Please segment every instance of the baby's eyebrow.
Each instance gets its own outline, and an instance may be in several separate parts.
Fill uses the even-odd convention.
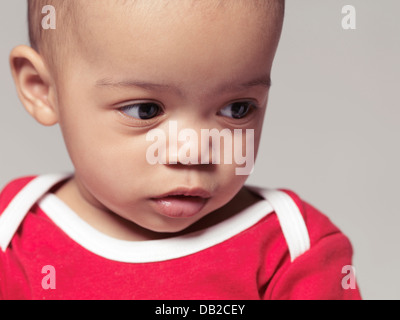
[[[96,81],[95,86],[103,88],[128,88],[135,87],[150,91],[174,91],[180,95],[182,95],[182,91],[178,87],[174,85],[165,84],[148,82],[135,79],[114,80],[110,78],[103,78]],[[267,75],[262,75],[251,80],[242,83],[238,83],[234,81],[228,81],[222,84],[215,89],[215,93],[220,93],[231,92],[242,89],[246,89],[254,87],[261,86],[267,88],[271,87],[271,79],[269,74],[265,74]]]
[[[225,92],[234,91],[239,89],[243,89],[255,87],[260,86],[267,88],[270,88],[272,84],[270,75],[266,74],[248,81],[239,84],[233,81],[229,81],[221,85],[217,90],[219,92]]]
[[[97,80],[95,84],[96,87],[109,87],[113,88],[130,87],[137,87],[142,88],[146,90],[170,90],[174,89],[174,87],[169,85],[163,84],[152,83],[134,79],[127,79],[115,81],[110,78],[102,78],[104,79]]]

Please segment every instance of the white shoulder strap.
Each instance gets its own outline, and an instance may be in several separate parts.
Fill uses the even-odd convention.
[[[4,211],[0,216],[0,246],[3,252],[5,252],[8,246],[19,226],[30,209],[50,188],[70,175],[62,174],[54,174],[52,175],[45,175],[39,176],[28,183],[12,200]]]
[[[282,191],[270,189],[266,189],[255,187],[250,187],[250,189],[254,189],[268,201],[274,209],[277,216],[284,236],[287,243],[291,259],[292,262],[299,256],[305,252],[310,248],[310,240],[307,228],[302,215],[297,205],[289,195]]]

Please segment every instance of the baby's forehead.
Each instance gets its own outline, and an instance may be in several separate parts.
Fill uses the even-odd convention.
[[[196,23],[205,28],[222,20],[230,19],[232,24],[242,23],[244,28],[249,28],[253,27],[264,28],[271,34],[279,32],[283,16],[284,0],[147,0],[111,0],[93,1],[71,0],[66,1],[54,0],[29,0],[30,36],[32,47],[36,49],[41,48],[40,52],[46,58],[57,60],[66,58],[74,50],[82,50],[94,38],[93,34],[104,33],[103,41],[107,41],[107,37],[116,25],[120,25],[119,33],[111,36],[117,38],[128,32],[133,37],[128,41],[139,41],[148,42],[153,37],[166,37],[173,32],[178,32],[184,29],[186,25],[192,25]],[[57,17],[57,28],[51,32],[40,27],[43,16],[41,8],[53,4]],[[232,19],[233,15],[239,17],[241,22]],[[193,37],[201,37],[200,29]],[[154,25],[159,25],[159,29],[153,28]],[[140,19],[140,24],[134,22]],[[168,29],[172,27],[173,31]]]

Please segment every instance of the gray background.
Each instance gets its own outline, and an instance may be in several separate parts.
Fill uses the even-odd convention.
[[[400,152],[399,148],[400,128],[399,78],[400,74],[400,1],[396,0],[287,0],[287,7],[285,25],[273,72],[273,85],[256,169],[248,183],[271,187],[283,187],[291,189],[325,213],[351,239],[355,251],[354,264],[362,294],[364,299],[400,299],[400,278],[399,231],[400,217],[399,210]],[[73,170],[58,127],[40,127],[26,112],[19,101],[9,72],[8,55],[14,45],[27,44],[26,5],[24,0],[0,1],[0,85],[1,95],[0,118],[0,188],[17,176]],[[343,30],[341,25],[343,5],[354,5],[357,13],[357,30]]]

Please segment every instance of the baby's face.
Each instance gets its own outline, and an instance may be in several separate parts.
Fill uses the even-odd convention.
[[[268,33],[268,27],[262,28],[263,20],[269,16],[254,8],[229,4],[226,8],[210,9],[211,4],[191,8],[192,1],[169,1],[167,6],[156,2],[132,8],[128,5],[115,5],[110,2],[85,7],[82,16],[86,19],[79,34],[81,41],[69,58],[57,87],[57,99],[59,122],[74,166],[80,193],[86,201],[100,209],[112,212],[147,229],[160,232],[178,232],[229,202],[242,187],[247,176],[237,174],[236,169],[244,165],[236,164],[234,156],[231,165],[222,159],[220,164],[204,163],[170,163],[173,156],[170,149],[174,138],[169,136],[170,125],[175,123],[178,133],[183,129],[191,129],[199,135],[197,147],[194,138],[187,140],[192,144],[191,157],[200,157],[205,153],[200,143],[201,129],[228,129],[233,135],[234,129],[242,129],[243,155],[246,151],[246,132],[253,129],[254,139],[247,139],[256,155],[268,97],[270,72],[276,45],[274,37]],[[147,133],[157,128],[166,135],[166,163],[151,164],[147,155],[156,141],[146,139]],[[177,145],[178,150],[184,143],[179,141]],[[177,194],[193,195],[185,198]],[[222,138],[220,148],[225,147]]]

